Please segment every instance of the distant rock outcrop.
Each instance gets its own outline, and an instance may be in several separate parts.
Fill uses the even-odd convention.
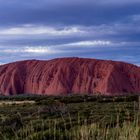
[[[51,95],[84,94],[97,94],[95,93],[106,95],[118,95],[132,93],[140,93],[140,67],[131,64],[120,62],[101,60],[92,59],[78,58],[58,58],[60,59],[55,59],[47,61],[30,60],[17,62],[12,63],[0,66],[0,93],[4,95],[14,95],[23,93],[28,94],[42,94]]]

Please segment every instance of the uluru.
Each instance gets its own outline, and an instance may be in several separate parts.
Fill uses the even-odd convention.
[[[55,95],[81,94],[88,94],[95,95],[93,94],[110,95],[134,94],[140,93],[140,67],[135,65],[122,62],[118,62],[109,60],[102,60],[83,58],[79,58],[76,57],[72,58],[60,58],[49,60],[28,60],[15,62],[3,65],[0,66],[0,94],[3,95],[31,94]]]

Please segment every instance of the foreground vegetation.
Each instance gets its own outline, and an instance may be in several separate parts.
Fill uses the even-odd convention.
[[[52,97],[35,95],[29,96],[24,96],[21,95],[17,96],[13,96],[7,97],[1,96],[0,98],[1,102],[0,107],[0,139],[3,140],[140,140],[140,117],[138,100],[138,96],[107,97],[99,96],[89,96],[85,95],[81,96],[72,96],[70,95],[66,97],[62,96]]]

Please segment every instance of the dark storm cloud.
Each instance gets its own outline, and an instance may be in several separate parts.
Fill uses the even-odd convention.
[[[125,1],[123,2],[115,0],[116,1],[110,0],[106,2],[102,0],[97,1],[93,0],[84,1],[84,0],[69,1],[65,0],[50,0],[52,1],[45,0],[39,1],[41,0],[26,0],[22,1],[18,0],[13,0],[9,2],[8,0],[1,0],[0,3],[0,10],[1,8],[0,17],[0,23],[1,25],[22,24],[30,23],[47,24],[65,24],[69,25],[74,24],[90,25],[97,24],[104,24],[111,23],[116,21],[121,20],[125,17],[130,15],[137,14],[140,12],[140,5],[139,5],[137,0],[132,2],[133,1]]]

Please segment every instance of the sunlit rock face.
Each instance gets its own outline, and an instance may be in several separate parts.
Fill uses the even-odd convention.
[[[31,60],[16,62],[0,66],[0,94],[6,95],[27,94],[34,94],[57,95],[80,94],[92,94],[113,95],[130,94],[140,93],[140,67],[130,64],[121,62],[117,62],[104,60],[89,59],[81,58],[58,58],[60,59],[55,59],[47,61]]]

